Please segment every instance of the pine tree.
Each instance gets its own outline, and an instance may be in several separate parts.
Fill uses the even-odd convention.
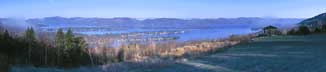
[[[9,38],[10,36],[9,32],[6,30],[5,31],[3,35],[5,39]]]
[[[65,36],[64,38],[65,35],[62,29],[58,29],[57,34],[56,32],[55,46],[58,48],[64,48],[64,43],[65,45],[64,41],[65,43]]]
[[[121,62],[125,61],[127,58],[127,53],[128,47],[126,45],[122,44],[118,52],[118,61]]]
[[[300,26],[298,32],[297,30],[297,34],[302,35],[307,35],[311,33],[311,32],[307,26]]]
[[[295,35],[296,34],[296,30],[294,29],[292,29],[288,32],[286,33],[289,35]]]
[[[326,24],[324,24],[323,26],[322,24],[321,30],[322,32],[326,32]]]
[[[57,58],[56,62],[57,64],[61,64],[62,62],[63,56],[65,45],[65,36],[64,38],[65,35],[62,29],[60,29],[62,28],[58,29],[57,34],[56,32],[55,46],[57,49],[56,54],[57,52],[57,57],[56,60]]]
[[[34,30],[32,29],[34,28],[28,28],[25,33],[25,36],[24,34],[26,41],[27,39],[28,47],[28,57],[26,61],[27,63],[31,64],[32,51],[34,47],[33,47],[35,43],[36,39]]]
[[[321,29],[317,28],[315,28],[314,33],[321,33],[322,32]]]
[[[36,40],[35,32],[33,28],[28,28],[25,33],[25,39],[32,42]]]
[[[0,33],[3,33],[5,31],[3,26],[1,22],[0,23]]]
[[[86,42],[83,37],[77,37],[73,40],[75,40],[76,46],[78,49],[83,49],[87,48],[87,46]]]
[[[68,30],[64,37],[65,41],[65,45],[64,43],[65,47],[63,51],[64,51],[63,55],[64,53],[63,57],[64,55],[64,59],[63,59],[65,66],[72,66],[72,61],[73,63],[72,56],[72,51],[75,45],[74,42],[74,35],[71,29],[68,29]]]
[[[75,40],[74,35],[71,29],[68,29],[68,30],[65,36],[66,43],[65,46],[66,44],[66,49],[70,49],[74,48],[75,45],[74,42],[75,41],[74,38]]]
[[[71,55],[73,61],[74,61],[73,65],[80,65],[82,63],[83,59],[81,58],[86,57],[84,54],[84,49],[85,49],[87,45],[85,40],[81,37],[75,37],[74,40],[74,46],[72,50],[71,49],[71,53],[72,57]]]
[[[1,45],[0,49],[0,53],[8,54],[9,52],[8,53],[9,48],[9,44],[8,39],[10,39],[10,38],[9,34],[7,30],[6,29],[4,33],[0,33],[0,47]]]

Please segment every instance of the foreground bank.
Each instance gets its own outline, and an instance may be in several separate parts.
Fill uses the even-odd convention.
[[[164,62],[159,60],[154,62],[140,63],[122,63],[114,64],[114,66],[106,65],[94,67],[84,67],[75,69],[63,70],[59,69],[43,68],[20,68],[18,67],[12,68],[13,72],[28,71],[40,71],[38,72],[47,71],[52,71],[63,72],[67,71],[72,72],[85,72],[89,71],[96,72],[112,72],[110,71],[117,72],[217,72],[235,72],[239,71],[256,72],[308,72],[319,72],[323,71],[326,67],[326,55],[324,51],[326,51],[325,44],[326,41],[325,34],[315,34],[317,35],[297,36],[284,36],[262,37],[253,39],[253,41],[247,43],[243,43],[227,48],[220,52],[210,55],[172,61],[165,60]]]
[[[322,72],[326,67],[326,53],[325,55],[326,47],[325,49],[326,35],[324,34],[315,34],[317,35],[297,36],[285,36],[263,37],[257,38],[253,41],[249,43],[240,44],[233,47],[227,48],[227,50],[215,54],[197,58],[190,59],[187,61],[181,61],[174,64],[158,68],[147,69],[139,71],[140,72],[146,71],[153,72]]]

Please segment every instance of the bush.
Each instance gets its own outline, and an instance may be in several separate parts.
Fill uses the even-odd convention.
[[[322,32],[326,32],[326,24],[324,24],[323,26],[322,24],[321,30]]]
[[[289,35],[296,35],[296,30],[295,29],[292,29],[286,33]]]
[[[321,29],[317,28],[315,28],[314,33],[321,33],[323,31]]]
[[[300,26],[297,32],[296,33],[296,34],[301,35],[306,35],[311,34],[311,33],[310,29],[306,26]]]

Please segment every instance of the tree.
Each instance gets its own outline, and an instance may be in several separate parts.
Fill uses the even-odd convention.
[[[0,24],[0,33],[4,32],[5,31],[3,26],[2,25],[1,21]]]
[[[87,57],[85,53],[84,55],[84,49],[88,48],[87,47],[86,41],[82,38],[84,37],[75,37],[74,40],[74,45],[76,45],[72,48],[70,54],[71,52],[71,57],[74,62],[73,61],[73,65],[78,65],[82,63],[83,63],[83,58],[86,57]]]
[[[324,24],[323,26],[322,24],[321,30],[322,32],[326,32],[326,24]]]
[[[63,57],[62,56],[64,51],[63,51],[65,47],[65,35],[62,29],[60,29],[62,28],[58,29],[57,33],[56,33],[55,46],[57,49],[56,54],[57,52],[57,57],[56,60],[57,58],[56,62],[57,64],[61,64],[62,62]]]
[[[71,29],[68,29],[67,33],[64,35],[64,40],[66,41],[64,41],[63,58],[64,58],[63,61],[64,66],[72,66],[72,61],[73,63],[72,56],[72,49],[73,49],[75,45],[74,44],[74,37],[73,33]]]
[[[55,44],[56,48],[64,48],[64,43],[65,45],[64,41],[65,43],[65,36],[64,38],[65,35],[62,29],[58,29],[57,33],[56,34]]]
[[[8,45],[10,45],[8,41],[9,37],[8,39],[9,36],[8,31],[5,31],[5,33],[0,32],[0,57],[1,57],[0,59],[1,63],[0,61],[0,66],[3,66],[1,67],[0,67],[0,71],[9,72],[10,70],[10,64],[12,60],[11,61],[10,55],[13,55],[9,53],[13,53],[8,51],[10,50],[8,49],[13,49]]]
[[[3,35],[5,39],[10,37],[10,35],[8,31],[6,29]]]
[[[128,48],[126,45],[122,44],[121,47],[118,52],[118,61],[121,62],[126,60],[127,56],[127,52],[126,52]]]
[[[28,28],[26,31],[24,37],[26,41],[27,39],[28,47],[28,57],[26,61],[28,62],[26,63],[31,63],[32,51],[34,47],[33,47],[35,43],[36,39],[34,30],[32,29],[34,28]]]
[[[2,33],[4,34],[0,33],[0,47],[1,45],[0,51],[0,55],[1,53],[8,54],[9,53],[8,50],[10,49],[9,46],[9,41],[8,43],[9,39],[11,39],[9,34],[7,30],[4,31],[6,32]]]
[[[307,26],[300,26],[297,32],[297,34],[302,35],[307,35],[311,33],[311,32]]]
[[[292,29],[286,33],[289,35],[295,35],[296,34],[296,30],[294,29]]]
[[[321,33],[322,32],[321,29],[317,28],[315,28],[314,33]]]
[[[78,37],[74,38],[76,45],[77,48],[79,49],[83,49],[87,48],[87,46],[86,42],[83,37]]]
[[[75,37],[73,31],[70,29],[69,28],[67,32],[64,36],[64,51],[63,49],[64,53],[63,52],[64,56],[64,62],[65,66],[74,66],[79,65],[85,61],[83,58],[87,58],[88,57],[86,53],[85,55],[84,49],[88,47],[87,46],[85,39],[84,41],[84,38],[80,37]],[[61,33],[60,31],[59,33]]]
[[[35,41],[36,39],[35,32],[33,28],[31,27],[32,28],[28,28],[25,33],[25,39],[29,41]]]
[[[75,44],[74,46],[74,35],[71,29],[68,29],[68,30],[65,36],[66,43],[66,47],[64,48],[69,49],[70,49],[74,48]]]

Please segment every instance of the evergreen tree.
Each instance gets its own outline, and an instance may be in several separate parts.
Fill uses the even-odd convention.
[[[311,33],[311,32],[307,26],[300,26],[297,32],[297,34],[302,35],[307,35]]]
[[[65,41],[65,47],[63,51],[64,51],[63,55],[64,57],[63,62],[64,60],[64,66],[69,66],[67,67],[72,66],[72,61],[73,63],[72,56],[72,51],[75,45],[74,42],[74,35],[71,29],[68,29],[68,30],[64,37]]]
[[[321,30],[322,32],[326,32],[326,24],[324,24],[323,26],[322,24]]]
[[[62,28],[58,29],[57,34],[56,32],[55,46],[57,48],[56,55],[57,53],[56,63],[58,64],[62,64],[63,55],[65,46],[65,36],[64,38],[65,35],[62,29],[60,29]]]
[[[82,63],[83,59],[81,58],[86,57],[88,56],[84,56],[87,54],[84,54],[84,48],[85,50],[87,45],[85,40],[81,37],[75,37],[74,40],[74,45],[75,45],[71,51],[71,53],[72,57],[71,55],[73,62],[74,60],[73,65],[80,65]]]
[[[64,37],[65,39],[64,46],[65,44],[64,55],[64,64],[66,64],[66,66],[74,66],[79,65],[85,60],[81,58],[85,58],[87,57],[84,51],[85,48],[87,48],[87,45],[85,40],[81,37],[75,37],[72,30],[70,28],[65,35]]]
[[[10,36],[9,32],[6,30],[5,31],[3,35],[5,39],[9,38]]]
[[[317,28],[315,28],[314,33],[321,33],[322,32],[321,29]]]
[[[34,28],[28,28],[25,33],[24,38],[25,36],[25,40],[27,40],[28,45],[27,49],[28,47],[28,58],[26,59],[26,63],[31,64],[32,59],[31,61],[32,53],[32,51],[34,47],[33,47],[35,43],[36,39],[34,30],[32,29]]]
[[[286,33],[289,35],[295,35],[296,34],[296,30],[294,29],[292,29]]]
[[[58,29],[57,33],[56,34],[55,44],[56,48],[64,48],[65,40],[65,36],[64,38],[65,35],[62,29]]]
[[[78,44],[76,46],[78,47],[76,48],[83,49],[87,48],[87,46],[86,42],[83,37],[77,37],[74,39],[76,44]]]
[[[74,38],[75,40],[74,35],[71,29],[68,29],[68,30],[65,36],[66,44],[65,43],[66,47],[64,48],[69,49],[75,48],[74,47],[75,45],[74,40],[75,42]]]
[[[0,33],[3,33],[5,31],[3,26],[2,25],[1,21],[0,24]]]
[[[124,49],[119,49],[118,54],[118,61],[121,62],[125,61],[125,53]]]
[[[35,41],[36,39],[35,32],[33,28],[28,28],[25,33],[25,39],[29,41]]]
[[[118,61],[121,62],[125,61],[127,57],[127,53],[125,52],[129,49],[128,48],[126,45],[122,44],[118,52]]]
[[[3,53],[8,55],[9,51],[8,53],[9,45],[8,39],[10,39],[10,38],[9,34],[7,30],[6,29],[4,33],[0,33],[0,46],[1,46],[0,50],[0,54]]]

